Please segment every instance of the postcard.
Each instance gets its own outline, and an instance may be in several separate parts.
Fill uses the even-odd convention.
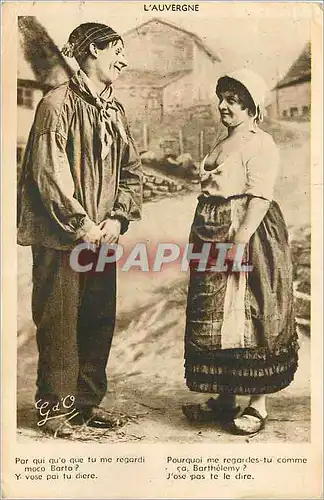
[[[2,3],[2,353],[2,489],[4,498],[322,498],[322,340],[323,90],[322,7],[318,2],[227,2],[53,1]]]

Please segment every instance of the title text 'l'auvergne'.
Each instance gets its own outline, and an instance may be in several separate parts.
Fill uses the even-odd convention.
[[[170,12],[181,11],[185,11],[187,12],[191,11],[198,12],[199,10],[199,4],[144,4],[143,7],[144,11],[151,12],[155,11],[158,12],[165,12],[172,11]]]

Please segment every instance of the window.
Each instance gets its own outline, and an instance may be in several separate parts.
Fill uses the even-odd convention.
[[[305,116],[309,116],[309,106],[303,106],[302,109],[302,115]]]
[[[298,116],[298,108],[296,107],[291,107],[290,110],[290,115],[291,117],[295,117]]]
[[[282,117],[287,117],[287,110],[284,110],[282,115],[284,116]]]
[[[129,90],[129,96],[132,97],[136,97],[136,91],[135,87],[130,87]]]
[[[154,109],[159,107],[159,103],[157,99],[152,97],[148,99],[148,108],[150,109]]]
[[[18,87],[17,92],[17,104],[26,108],[33,109],[34,100],[33,99],[33,90],[29,88],[25,87]]]
[[[17,164],[20,165],[22,163],[24,151],[24,148],[20,146],[18,146],[17,149],[16,153],[17,155]]]

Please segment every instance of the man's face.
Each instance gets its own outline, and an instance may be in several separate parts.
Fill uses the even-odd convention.
[[[239,99],[238,95],[230,91],[226,91],[219,96],[219,103],[218,107],[220,112],[222,123],[227,127],[235,127],[244,122],[250,119],[247,108],[243,110]]]
[[[100,78],[106,85],[112,84],[118,77],[121,72],[127,65],[124,53],[124,47],[120,39],[116,44],[108,47],[102,50],[98,49],[97,54],[97,67]]]

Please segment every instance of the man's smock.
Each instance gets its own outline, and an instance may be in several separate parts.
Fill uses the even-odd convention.
[[[27,145],[23,164],[18,196],[18,244],[23,245],[41,245],[56,249],[69,249],[95,225],[110,217],[120,218],[122,225],[122,233],[126,231],[129,222],[140,219],[142,198],[142,178],[141,163],[127,125],[124,109],[115,98],[100,96],[100,104],[83,80],[82,72],[78,72],[67,82],[50,91],[39,103]],[[106,134],[110,135],[109,148],[103,141]],[[110,118],[106,123],[102,118],[102,109]]]

